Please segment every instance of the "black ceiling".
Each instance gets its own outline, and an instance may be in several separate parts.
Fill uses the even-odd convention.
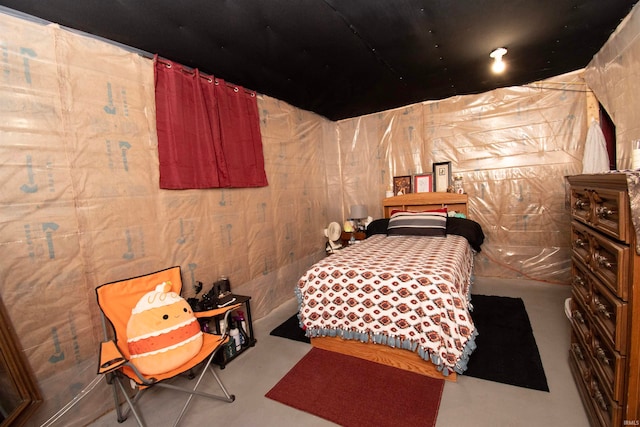
[[[637,1],[626,0],[181,0],[0,0],[0,5],[173,60],[334,120],[358,116],[426,100],[442,99],[455,95],[478,93],[500,87],[529,83],[585,67]],[[489,52],[504,45],[508,50],[505,60],[509,67],[500,78],[491,74]]]

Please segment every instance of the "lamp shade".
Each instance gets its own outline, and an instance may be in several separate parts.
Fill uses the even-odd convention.
[[[361,219],[366,218],[368,217],[367,206],[363,205],[352,205],[350,209],[350,218],[353,219]]]

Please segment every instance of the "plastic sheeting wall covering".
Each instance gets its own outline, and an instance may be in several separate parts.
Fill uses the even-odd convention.
[[[640,77],[640,2],[623,21],[612,35],[608,41],[594,57],[585,69],[585,79],[589,86],[614,122],[616,129],[616,163],[617,169],[623,170],[632,168],[632,141],[640,138],[640,92],[637,85]]]
[[[567,284],[570,253],[569,234],[569,216],[565,201],[564,176],[580,173],[586,130],[586,94],[588,90],[579,71],[525,87],[504,88],[478,95],[455,97],[444,100],[411,105],[403,108],[339,122],[338,127],[342,169],[341,177],[346,210],[350,204],[366,204],[373,217],[382,215],[380,200],[392,188],[393,176],[413,175],[432,171],[433,162],[450,162],[453,175],[461,175],[470,201],[470,217],[482,224],[487,237],[482,251],[476,259],[475,271],[478,276],[522,277]]]
[[[261,96],[259,102],[266,168],[270,185],[265,188],[173,191],[159,190],[152,61],[105,43],[60,29],[54,25],[43,26],[0,14],[2,58],[0,80],[0,223],[1,295],[46,402],[31,421],[37,426],[68,402],[95,378],[101,330],[94,289],[102,283],[181,265],[186,296],[193,296],[196,280],[208,287],[223,274],[230,278],[233,291],[252,296],[252,313],[256,319],[293,297],[293,286],[309,265],[324,255],[325,239],[322,232],[328,221],[325,152],[337,151],[335,124],[314,114],[298,110],[278,100]],[[102,383],[64,419],[65,425],[83,425],[112,408],[113,401]]]

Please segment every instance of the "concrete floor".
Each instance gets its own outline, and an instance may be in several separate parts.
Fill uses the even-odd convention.
[[[508,426],[583,427],[589,424],[568,366],[569,322],[564,313],[564,300],[570,296],[570,287],[530,281],[477,277],[471,292],[479,294],[518,297],[523,299],[528,312],[550,389],[549,393],[496,383],[471,377],[459,376],[457,383],[446,382],[437,419],[436,427],[463,426],[485,427]],[[219,373],[228,390],[236,396],[235,402],[229,404],[195,397],[181,425],[198,427],[215,425],[239,427],[250,426],[330,426],[335,424],[263,397],[311,348],[308,344],[271,336],[270,331],[297,311],[296,302],[292,299],[275,310],[266,317],[253,322],[258,345],[241,354]],[[141,401],[145,420],[148,426],[170,426],[179,410],[173,402],[177,395],[168,390],[152,389]],[[115,414],[109,413],[92,424],[93,427],[121,425],[133,427],[136,423],[132,415],[122,424],[117,424]],[[213,382],[200,387],[216,394],[217,385]]]

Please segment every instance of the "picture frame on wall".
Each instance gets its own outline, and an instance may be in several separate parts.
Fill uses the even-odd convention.
[[[433,164],[433,188],[435,192],[447,192],[451,182],[451,162],[450,161],[446,162],[439,162]]]
[[[415,193],[432,192],[433,190],[433,173],[423,173],[414,176],[414,182],[413,187]]]
[[[393,192],[395,196],[412,193],[412,177],[409,175],[405,176],[399,176],[393,177]]]

